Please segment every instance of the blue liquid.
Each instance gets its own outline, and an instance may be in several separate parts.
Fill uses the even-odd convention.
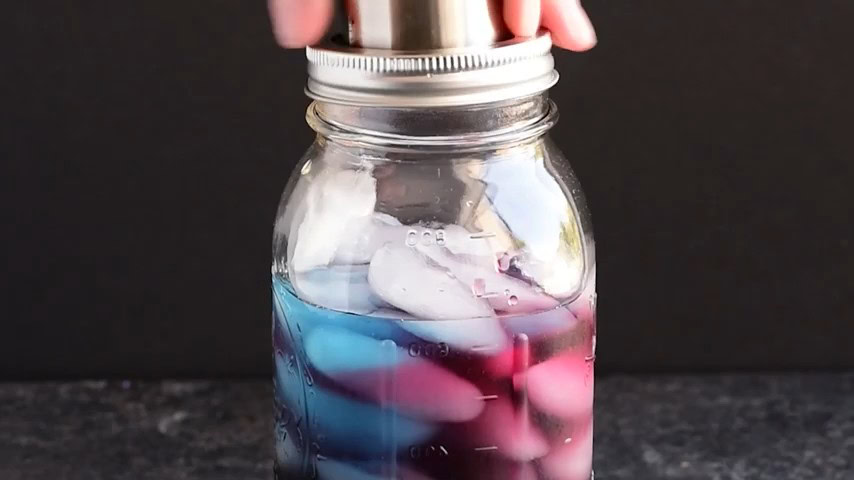
[[[411,343],[415,338],[389,318],[375,318],[328,310],[305,303],[297,298],[290,286],[281,279],[273,278],[275,312],[273,322],[277,451],[289,452],[287,465],[277,465],[281,478],[312,478],[318,462],[328,458],[346,459],[365,464],[393,464],[401,445],[416,445],[428,439],[436,430],[436,425],[399,415],[393,410],[360,399],[341,391],[310,366],[308,351],[317,341],[306,340],[323,338],[330,341],[323,350],[311,356],[326,363],[324,370],[340,368],[368,369],[388,366],[382,354],[368,350],[358,351],[346,337],[334,338],[335,332],[351,332],[360,337],[393,345]]]

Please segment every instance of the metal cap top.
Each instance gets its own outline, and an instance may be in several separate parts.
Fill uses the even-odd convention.
[[[487,47],[512,37],[503,21],[501,0],[347,0],[347,12],[350,23],[350,45],[366,48],[401,50],[429,50],[480,46]]]
[[[551,37],[544,31],[532,38],[512,38],[502,20],[500,0],[346,0],[350,28],[348,45],[332,42],[308,48],[309,79],[306,91],[309,96],[319,101],[364,106],[424,107],[429,106],[460,106],[496,102],[535,94],[546,90],[555,84],[558,78],[551,53]]]

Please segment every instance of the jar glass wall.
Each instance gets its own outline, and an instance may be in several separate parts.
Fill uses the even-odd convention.
[[[558,116],[545,94],[495,105],[474,108],[398,109],[313,104],[309,110],[308,121],[318,132],[317,139],[297,167],[282,198],[275,225],[273,249],[273,334],[276,395],[276,470],[279,478],[374,479],[589,479],[591,474],[593,369],[595,350],[595,273],[593,236],[582,194],[567,161],[546,134]]]

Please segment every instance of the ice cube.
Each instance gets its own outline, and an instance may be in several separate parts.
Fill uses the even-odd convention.
[[[368,265],[344,265],[320,268],[304,272],[295,272],[292,277],[293,285],[300,297],[316,305],[329,309],[355,313],[365,314],[387,305],[378,297],[374,295],[368,283]]]
[[[374,255],[368,275],[368,281],[376,294],[386,302],[418,318],[428,319],[402,322],[401,327],[425,339],[445,343],[460,348],[469,348],[481,345],[503,346],[506,339],[486,300],[476,298],[468,288],[457,280],[449,271],[434,264],[414,249],[404,246],[386,245]]]
[[[500,312],[515,313],[534,313],[546,310],[552,309],[558,305],[558,301],[551,297],[537,292],[529,285],[521,281],[502,274],[497,271],[495,257],[490,257],[452,254],[449,248],[432,245],[430,246],[419,246],[418,250],[435,262],[450,271],[459,281],[470,286],[475,295],[486,299],[492,308]]]
[[[430,437],[437,430],[435,425],[400,415],[392,409],[385,409],[372,404],[348,398],[323,388],[315,387],[308,401],[312,438],[322,438],[324,451],[331,455],[370,457],[421,443]]]
[[[455,422],[467,421],[479,415],[483,408],[481,393],[474,385],[425,359],[411,356],[406,346],[400,347],[391,340],[378,340],[333,327],[321,327],[313,330],[306,340],[306,354],[315,368],[348,390],[383,406],[391,406],[407,415],[432,421]],[[451,352],[436,347],[431,355],[438,357],[447,356]]]
[[[339,376],[354,372],[366,370],[393,370],[403,364],[415,360],[400,350],[396,343],[392,340],[386,340],[382,341],[352,332],[344,328],[329,326],[320,326],[313,329],[306,339],[305,350],[312,366],[328,376]]]
[[[500,325],[494,317],[480,317],[462,320],[419,320],[402,322],[400,326],[420,338],[434,342],[445,343],[455,349],[470,352],[477,355],[493,355],[504,349],[508,341]]]
[[[389,214],[381,212],[374,212],[372,216],[374,220],[381,224],[389,226],[401,226],[402,224],[397,218]]]
[[[530,415],[526,408],[515,408],[510,399],[506,397],[500,397],[488,402],[482,415],[470,423],[465,425],[466,441],[473,442],[471,446],[476,451],[488,451],[492,450],[510,460],[520,462],[526,462],[542,457],[548,453],[549,446],[546,438],[532,420]]]
[[[302,272],[328,265],[333,259],[340,244],[352,222],[369,216],[373,213],[376,203],[376,181],[368,170],[338,170],[322,172],[312,181],[304,201],[305,214],[299,225],[296,237],[288,240],[296,243],[289,265],[293,271]]]
[[[549,480],[590,480],[592,468],[593,438],[592,422],[588,421],[580,428],[578,433],[566,438],[562,444],[539,461],[543,470]]]
[[[513,374],[514,364],[516,356],[516,348],[513,344],[509,342],[503,350],[494,353],[486,358],[484,364],[484,368],[487,373],[493,377],[500,378],[508,377]]]
[[[486,317],[492,317],[493,313],[487,302],[474,296],[468,287],[459,282],[450,271],[436,264],[413,248],[404,246],[386,245],[375,254],[370,266],[368,280],[377,295],[388,303],[416,317],[434,320],[441,320]]]
[[[368,280],[375,293],[386,302],[423,320],[400,322],[401,327],[427,340],[446,343],[456,348],[467,349],[486,346],[500,351],[506,341],[506,337],[487,301],[474,296],[469,288],[457,280],[451,272],[437,265],[413,248],[404,246],[386,245],[375,254],[370,266]]]
[[[273,276],[273,289],[277,299],[276,306],[282,310],[276,313],[280,320],[286,322],[281,326],[285,332],[290,331],[295,334],[301,331],[307,333],[317,326],[330,325],[344,327],[351,331],[379,338],[391,338],[400,344],[406,344],[417,339],[413,335],[399,327],[396,322],[392,322],[385,318],[375,318],[376,312],[370,316],[360,315],[321,308],[304,302],[296,297],[289,289],[285,281],[278,277]]]
[[[527,375],[528,395],[532,405],[545,413],[565,419],[575,419],[581,416],[588,415],[592,412],[594,387],[593,363],[586,358],[584,354],[572,351],[552,358],[531,367]]]
[[[350,221],[335,252],[333,263],[338,264],[368,264],[377,250],[387,243],[395,243],[403,246],[409,229],[402,226],[398,220],[387,214],[375,212],[371,217],[360,217]]]
[[[419,318],[438,320],[489,317],[493,314],[492,310],[484,300],[475,298],[469,289],[458,281],[449,271],[434,264],[414,249],[406,246],[386,245],[376,253],[370,265],[368,280],[375,293],[386,302]]]

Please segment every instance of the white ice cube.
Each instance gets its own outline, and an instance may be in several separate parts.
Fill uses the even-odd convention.
[[[439,320],[491,317],[493,313],[487,302],[474,296],[469,288],[459,282],[448,270],[430,262],[428,258],[413,248],[405,246],[385,245],[374,256],[369,268],[368,281],[376,294],[390,304],[419,318]]]
[[[498,311],[510,313],[533,313],[548,310],[557,306],[559,302],[547,295],[537,292],[528,284],[498,272],[495,258],[491,256],[476,255],[453,255],[449,248],[434,245],[418,247],[420,251],[432,260],[448,270],[462,283],[469,286],[474,295],[486,299],[492,308]]]
[[[383,213],[375,212],[371,216],[355,218],[350,221],[337,247],[333,260],[334,264],[367,264],[379,248],[388,243],[404,244],[408,229],[402,226],[396,218]]]
[[[316,269],[305,272],[296,272],[291,277],[295,289],[301,298],[315,305],[334,310],[362,314],[370,313],[387,304],[374,294],[368,283],[368,265],[344,265]]]
[[[450,271],[436,264],[412,247],[387,244],[375,253],[370,265],[368,280],[374,292],[386,302],[421,319],[401,322],[401,327],[428,340],[446,343],[457,348],[468,349],[484,347],[500,350],[507,341],[504,333],[487,301],[476,297],[469,287],[457,280]]]
[[[291,269],[297,272],[303,272],[319,267],[329,265],[352,222],[367,218],[373,213],[376,203],[376,181],[368,170],[338,170],[319,174],[309,186],[304,205],[305,213],[299,225],[296,238],[291,238],[290,242],[296,242],[290,264]]]

